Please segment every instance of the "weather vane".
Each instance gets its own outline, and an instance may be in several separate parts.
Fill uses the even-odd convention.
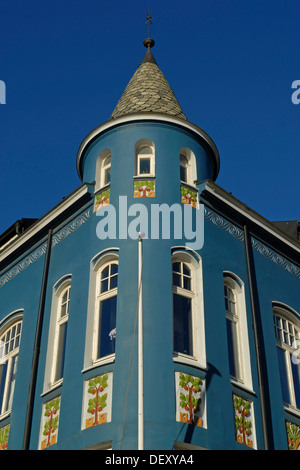
[[[148,22],[148,38],[150,38],[150,26],[152,23],[152,19],[153,19],[150,12],[150,1],[149,3],[149,9],[148,13],[146,17],[146,25]]]

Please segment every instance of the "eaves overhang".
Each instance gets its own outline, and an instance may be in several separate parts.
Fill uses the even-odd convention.
[[[250,235],[258,239],[283,254],[295,263],[300,265],[300,241],[290,235],[286,232],[239,200],[230,193],[219,186],[211,180],[207,180],[199,183],[198,187],[201,195],[201,202],[218,212],[242,229],[246,225],[248,226]]]
[[[61,224],[63,224],[68,217],[72,217],[73,213],[81,208],[91,200],[91,196],[88,184],[81,184],[80,186],[66,197],[48,212],[31,225],[20,235],[12,238],[10,243],[7,243],[0,251],[0,270],[1,270],[14,259],[20,256],[30,247],[47,235],[47,232],[50,227],[54,229]]]
[[[82,168],[82,164],[84,156],[89,147],[95,140],[106,132],[120,126],[128,124],[143,122],[153,122],[168,123],[191,132],[206,145],[209,154],[213,164],[213,180],[216,180],[220,169],[220,159],[218,149],[213,141],[206,132],[194,124],[188,121],[162,113],[154,113],[150,112],[148,113],[135,113],[110,120],[100,125],[88,134],[81,144],[77,153],[76,165],[78,174],[81,180],[83,179]]]

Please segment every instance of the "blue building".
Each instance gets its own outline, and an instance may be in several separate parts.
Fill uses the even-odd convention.
[[[295,221],[271,223],[216,184],[220,164],[217,146],[205,132],[187,119],[152,54],[153,40],[147,38],[145,56],[127,86],[109,120],[90,132],[79,148],[76,163],[81,185],[40,219],[20,219],[0,237],[0,449],[41,449],[185,450],[300,449],[300,288],[300,257],[299,224]]]

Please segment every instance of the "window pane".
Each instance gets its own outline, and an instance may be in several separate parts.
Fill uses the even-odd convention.
[[[108,291],[108,279],[104,279],[106,280],[101,281],[101,293]]]
[[[18,360],[18,356],[16,354],[11,360],[9,377],[7,379],[8,382],[7,399],[5,410],[7,410],[11,409],[12,405],[13,396],[14,392],[15,382],[17,367]]]
[[[183,288],[189,290],[191,290],[191,279],[185,276],[183,276]]]
[[[182,263],[183,269],[183,274],[189,276],[191,275],[191,271],[188,266],[184,263]]]
[[[241,374],[239,362],[239,358],[238,337],[238,330],[237,332],[238,325],[234,322],[226,318],[227,331],[228,349],[229,359],[230,375],[238,379],[241,379]]]
[[[152,148],[148,146],[143,146],[145,147],[141,147],[138,151],[138,153],[139,155],[152,154]]]
[[[0,414],[2,413],[3,399],[5,385],[7,368],[7,362],[5,363],[0,364]]]
[[[181,287],[181,276],[178,274],[173,272],[173,286],[180,287]]]
[[[109,277],[109,266],[108,266],[102,271],[101,275],[101,279],[105,279],[105,278]]]
[[[118,276],[116,275],[115,275],[111,277],[110,284],[110,289],[113,289],[117,287]]]
[[[294,385],[295,399],[296,403],[295,403],[297,408],[300,409],[300,364],[295,364],[292,360],[292,355],[290,355],[292,372],[293,379]]]
[[[284,402],[290,404],[290,397],[288,385],[287,369],[286,368],[285,354],[284,350],[278,347],[277,347],[279,366],[280,374],[281,384],[283,399]]]
[[[140,168],[139,173],[142,174],[150,174],[150,158],[143,158],[139,159],[139,164]]]
[[[180,180],[183,182],[187,182],[187,168],[181,165],[180,166]]]
[[[61,324],[59,328],[58,347],[57,352],[56,367],[54,381],[55,382],[63,378],[63,373],[65,354],[66,339],[67,331],[67,322],[66,322],[62,324]]]
[[[105,168],[104,179],[104,185],[109,184],[111,179],[111,169],[110,167],[106,169]]]
[[[117,274],[118,272],[118,265],[116,264],[112,264],[111,267],[111,275]]]
[[[108,156],[104,161],[104,166],[110,165],[111,163],[111,156]]]
[[[178,262],[174,262],[172,266],[173,271],[180,273],[180,263]]]
[[[173,317],[174,329],[173,333],[174,345],[174,351],[180,353],[188,355],[193,355],[192,328],[192,322],[191,299],[175,294],[173,296]]]
[[[116,309],[117,295],[101,301],[99,311],[100,318],[99,316],[98,351],[97,358],[100,358],[115,352],[115,339],[111,340],[109,334],[116,326]]]

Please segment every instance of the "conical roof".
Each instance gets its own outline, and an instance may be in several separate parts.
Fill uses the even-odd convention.
[[[169,84],[160,70],[150,49],[154,44],[154,40],[146,39],[143,44],[148,48],[144,58],[131,79],[128,84],[112,114],[110,120],[134,113],[161,113],[187,120]]]

